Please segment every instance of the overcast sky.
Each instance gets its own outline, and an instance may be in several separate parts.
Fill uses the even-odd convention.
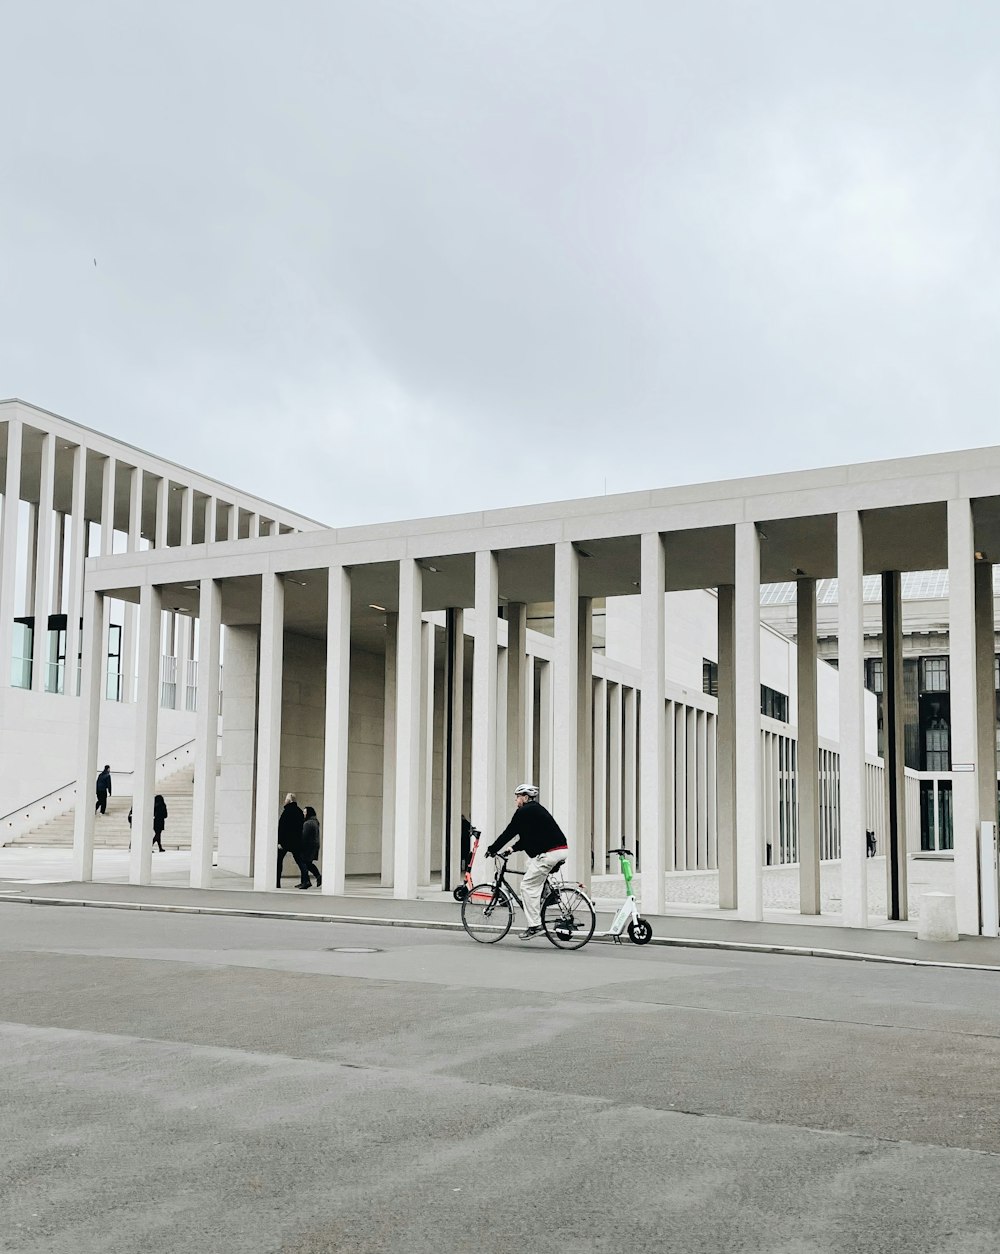
[[[1000,5],[995,0],[730,2],[650,0],[196,0],[0,0],[0,396],[17,396],[333,524],[396,519],[1000,442]]]

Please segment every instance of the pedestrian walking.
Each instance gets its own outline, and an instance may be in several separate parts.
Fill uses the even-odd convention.
[[[308,873],[302,862],[302,835],[305,816],[299,807],[294,794],[290,793],[286,796],[278,827],[277,888],[281,887],[282,866],[286,854],[291,854],[300,872],[299,888],[307,888],[311,886]]]
[[[96,798],[95,813],[106,814],[107,797],[112,794],[112,785],[110,767],[107,763],[98,775],[96,781]]]
[[[307,875],[311,874],[315,879],[316,887],[320,887],[322,883],[322,877],[317,864],[320,846],[320,824],[315,809],[308,805],[304,810],[305,817],[302,836],[302,863],[305,867]]]
[[[168,815],[166,803],[162,795],[157,794],[154,798],[153,815],[153,846],[163,853],[162,835]]]

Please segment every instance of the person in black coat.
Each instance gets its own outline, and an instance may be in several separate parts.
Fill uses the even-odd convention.
[[[153,846],[163,853],[162,834],[168,814],[168,810],[162,795],[157,794],[154,799],[153,814]]]
[[[322,877],[317,864],[320,846],[320,824],[314,808],[308,805],[304,810],[305,816],[303,827],[302,859],[308,873],[315,877],[316,887],[321,887]]]
[[[292,855],[300,871],[300,881],[299,888],[307,888],[311,887],[308,871],[302,861],[302,835],[305,816],[298,805],[294,794],[286,794],[284,806],[278,824],[277,888],[281,887],[282,866],[286,853]]]
[[[107,797],[112,793],[112,785],[110,767],[107,763],[98,775],[96,781],[96,798],[95,813],[106,814]]]

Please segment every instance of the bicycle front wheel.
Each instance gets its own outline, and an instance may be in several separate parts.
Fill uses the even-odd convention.
[[[553,890],[542,907],[542,922],[547,938],[557,947],[567,949],[579,949],[591,939],[595,928],[596,918],[592,905],[584,893],[578,889],[566,886]]]
[[[505,892],[491,884],[479,884],[470,889],[462,902],[462,923],[468,934],[479,943],[495,943],[508,934],[513,920],[513,907]]]

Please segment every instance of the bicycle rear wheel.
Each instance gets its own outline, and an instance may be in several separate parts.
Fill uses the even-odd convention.
[[[482,943],[494,943],[502,939],[510,930],[513,919],[513,905],[502,888],[496,888],[491,884],[479,884],[470,889],[462,902],[462,923],[468,934],[476,941]]]
[[[544,902],[541,914],[542,922],[547,938],[557,947],[567,949],[579,949],[591,939],[595,928],[596,918],[591,903],[583,892],[573,887],[565,886],[553,891]]]

